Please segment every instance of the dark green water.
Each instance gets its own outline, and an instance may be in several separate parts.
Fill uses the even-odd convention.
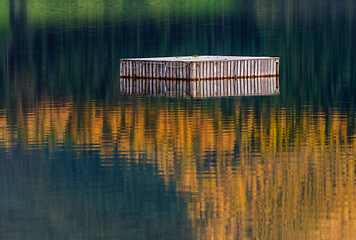
[[[195,1],[109,0],[48,1],[40,0],[0,0],[0,239],[258,239],[355,239],[356,223],[356,128],[355,113],[356,71],[354,57],[356,53],[356,3],[350,0],[232,1],[199,0]],[[183,56],[190,55],[278,56],[280,60],[279,94],[270,96],[230,97],[196,99],[172,97],[134,96],[120,94],[119,67],[120,58],[134,57]]]

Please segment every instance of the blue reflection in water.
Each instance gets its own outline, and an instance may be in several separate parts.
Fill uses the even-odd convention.
[[[109,167],[101,167],[101,159],[97,151],[88,146],[83,146],[89,150],[76,151],[74,146],[58,146],[53,149],[46,147],[39,150],[27,150],[19,143],[8,149],[1,148],[1,197],[1,216],[0,220],[1,234],[6,239],[150,239],[156,239],[161,237],[173,239],[192,238],[190,228],[186,221],[185,204],[176,194],[173,183],[165,184],[162,178],[157,175],[157,171],[152,165],[145,163],[145,155],[139,158],[140,163],[126,163],[127,159],[115,158],[116,165]]]

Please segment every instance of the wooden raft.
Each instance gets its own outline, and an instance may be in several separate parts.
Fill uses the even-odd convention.
[[[240,78],[234,79],[212,80],[202,80],[198,81],[184,80],[156,79],[144,79],[120,78],[120,93],[127,95],[140,95],[182,97],[191,97],[195,98],[208,97],[239,96],[270,95],[279,94],[279,77],[258,77],[256,78],[244,79]]]
[[[187,57],[170,57],[148,58],[120,59],[120,77],[125,78],[167,79],[178,80],[201,80],[224,79],[240,78],[261,77],[270,77],[279,75],[279,57],[249,57],[227,56],[189,56]]]

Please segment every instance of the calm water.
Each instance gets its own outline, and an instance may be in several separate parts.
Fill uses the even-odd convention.
[[[0,239],[251,239],[355,239],[356,223],[356,71],[354,57],[356,53],[356,3],[351,0],[267,0],[231,1],[199,0],[195,1],[109,0],[48,1],[42,0],[0,0]],[[119,59],[127,57],[186,56],[195,55],[240,55],[280,57],[279,94],[266,96],[203,98],[162,97],[120,94]]]

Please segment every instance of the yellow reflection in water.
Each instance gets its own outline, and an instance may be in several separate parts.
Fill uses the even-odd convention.
[[[165,101],[157,103],[138,98],[133,102],[124,102],[118,105],[106,106],[95,102],[75,103],[71,100],[59,102],[53,101],[39,101],[33,108],[25,109],[20,106],[10,111],[5,110],[0,112],[0,143],[9,149],[14,139],[19,139],[29,147],[40,147],[45,144],[51,146],[70,142],[75,144],[79,150],[98,148],[103,167],[117,165],[117,153],[132,162],[142,161],[141,154],[146,154],[149,163],[155,164],[168,185],[171,180],[175,183],[177,195],[182,196],[186,202],[188,215],[200,239],[355,239],[356,224],[355,165],[356,155],[354,127],[350,127],[350,117],[335,110],[328,112],[316,111],[307,107],[301,112],[291,109],[264,108],[257,114],[252,103],[247,107],[238,99],[231,100],[234,107],[229,114],[224,114],[220,102],[211,102],[206,106],[197,100],[191,107],[186,101],[178,102]]]

